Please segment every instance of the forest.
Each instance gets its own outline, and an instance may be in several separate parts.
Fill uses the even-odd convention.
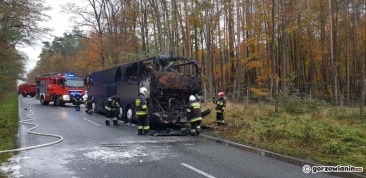
[[[72,33],[67,33],[50,41],[45,41],[36,66],[27,76],[28,82],[32,82],[38,74],[53,72],[72,71],[82,76],[90,72],[166,53],[198,60],[201,66],[203,83],[206,99],[223,90],[231,101],[273,101],[280,93],[288,93],[305,98],[315,98],[339,106],[347,105],[363,107],[365,99],[366,26],[366,0],[201,0],[86,0],[86,7],[71,3],[63,5],[64,11],[73,15],[74,29]],[[11,43],[6,43],[0,33],[1,50],[12,49]],[[20,1],[10,0],[1,0],[0,4],[13,3],[29,3],[37,1],[25,0]],[[10,57],[6,60],[21,62],[20,58]],[[0,27],[4,28],[3,14],[0,18]]]
[[[18,97],[16,92],[19,81],[33,83],[37,75],[53,72],[74,72],[81,76],[91,72],[138,60],[169,53],[174,55],[198,60],[202,70],[202,79],[206,99],[209,100],[220,91],[225,91],[228,102],[225,119],[229,129],[220,129],[212,130],[211,134],[218,137],[287,155],[328,165],[352,165],[366,167],[365,134],[365,114],[363,110],[365,101],[366,35],[366,0],[162,0],[83,0],[87,5],[68,3],[63,6],[64,12],[74,15],[71,20],[74,24],[73,31],[43,42],[43,47],[35,68],[31,72],[26,71],[27,56],[16,49],[32,45],[50,33],[50,29],[42,28],[40,24],[53,20],[45,14],[49,8],[45,6],[44,0],[0,0],[0,116],[0,147],[5,149],[18,147]],[[214,123],[216,119],[214,113],[205,118],[205,124]],[[13,155],[0,154],[0,162],[7,160]],[[206,102],[202,109],[215,108],[212,102]],[[276,112],[276,105],[280,105],[281,112]],[[287,102],[280,103],[283,96]],[[324,108],[319,105],[327,102]]]
[[[0,0],[0,100],[8,93],[13,93],[16,89],[18,80],[25,80],[24,75],[26,72],[24,67],[27,56],[16,49],[19,47],[30,45],[34,45],[36,40],[40,38],[44,34],[48,33],[50,29],[42,28],[40,27],[39,23],[48,19],[47,15],[44,13],[48,8],[44,6],[42,0],[34,0],[30,1],[26,0]]]

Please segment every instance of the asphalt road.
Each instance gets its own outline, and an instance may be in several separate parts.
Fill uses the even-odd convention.
[[[260,177],[334,177],[327,174],[305,174],[300,167],[259,155],[213,142],[199,137],[181,136],[166,136],[162,137],[144,136],[138,136],[136,126],[126,125],[108,127],[104,125],[104,116],[98,114],[88,115],[83,111],[76,111],[70,104],[63,107],[53,106],[51,102],[49,106],[40,105],[38,101],[27,98],[19,97],[19,103],[21,119],[25,119],[31,113],[24,109],[31,104],[35,119],[32,123],[40,125],[35,131],[63,136],[63,141],[54,145],[20,152],[13,160],[13,173],[10,177],[42,177],[62,178],[66,177],[81,178],[103,177],[110,178],[124,177],[131,178],[141,177],[146,178],[159,178],[166,177],[173,178],[177,177],[182,178],[227,178]],[[26,132],[31,126],[20,124],[19,137],[21,147],[31,146],[55,141],[57,138],[29,134]]]

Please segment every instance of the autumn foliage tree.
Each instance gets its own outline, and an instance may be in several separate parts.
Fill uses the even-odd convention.
[[[241,0],[235,1],[223,0],[185,1],[169,0],[144,0],[134,1],[106,0],[88,0],[86,6],[80,7],[74,4],[69,4],[69,12],[78,17],[75,23],[80,27],[92,27],[91,31],[85,32],[80,40],[81,50],[69,56],[79,71],[83,74],[127,62],[134,61],[169,52],[178,55],[196,59],[200,62],[203,73],[204,89],[207,97],[220,91],[225,91],[230,99],[237,101],[243,100],[248,101],[263,100],[274,96],[279,93],[291,93],[304,97],[319,98],[335,105],[354,104],[362,105],[364,101],[365,84],[366,36],[366,0]]]

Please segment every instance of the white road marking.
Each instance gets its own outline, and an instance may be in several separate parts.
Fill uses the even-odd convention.
[[[63,110],[65,110],[65,109],[61,107],[57,107]]]
[[[211,175],[196,168],[187,164],[183,163],[180,164],[200,174],[209,178],[215,178],[215,177]]]
[[[100,124],[96,123],[85,118],[82,118],[85,120],[98,126],[102,126]]]

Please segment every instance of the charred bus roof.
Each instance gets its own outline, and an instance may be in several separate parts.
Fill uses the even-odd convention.
[[[89,74],[91,82],[98,83],[109,83],[118,81],[122,82],[130,80],[135,80],[142,79],[148,76],[152,71],[161,72],[167,72],[180,73],[179,68],[189,65],[193,65],[194,67],[192,74],[194,70],[194,75],[199,76],[201,71],[197,62],[191,59],[180,57],[170,57],[162,56],[160,57],[155,57],[147,59],[120,65],[115,67],[110,68],[99,71],[93,72]]]

